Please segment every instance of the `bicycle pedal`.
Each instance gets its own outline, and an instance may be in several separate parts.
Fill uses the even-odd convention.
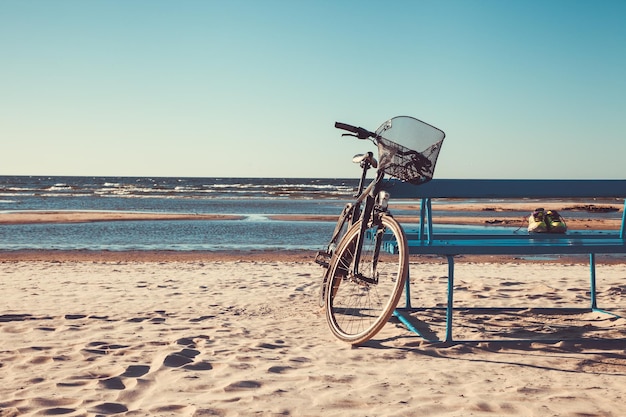
[[[330,259],[332,255],[329,253],[325,251],[319,251],[316,256],[315,261],[318,264],[324,267],[324,268],[328,268],[329,266]]]

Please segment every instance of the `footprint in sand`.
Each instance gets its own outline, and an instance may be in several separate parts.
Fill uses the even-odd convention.
[[[99,383],[104,386],[104,388],[111,390],[125,390],[127,387],[123,379],[139,378],[149,373],[151,367],[147,365],[129,365],[121,375],[100,380]],[[103,404],[95,405],[94,412],[101,414],[115,414],[129,411],[128,407],[125,404],[108,402]]]
[[[126,412],[128,411],[128,409],[125,405],[118,403],[111,403],[107,402],[96,406],[95,409],[96,412],[106,414],[114,414]]]
[[[286,371],[294,369],[293,367],[289,366],[273,366],[268,369],[269,374],[270,373],[274,373],[281,374],[286,372]]]
[[[68,320],[76,320],[81,319],[87,317],[85,314],[67,314],[63,317]]]
[[[45,416],[46,415],[63,415],[72,413],[77,410],[70,408],[59,407],[55,408],[51,408],[44,411]]]
[[[224,388],[224,392],[235,392],[244,390],[257,389],[262,386],[261,382],[252,380],[244,380],[242,381],[238,381],[230,384]]]
[[[167,367],[176,368],[181,368],[189,370],[201,371],[214,369],[208,361],[202,361],[196,362],[195,357],[200,354],[200,350],[194,349],[197,347],[194,339],[200,339],[209,340],[208,336],[197,336],[195,337],[188,337],[182,338],[177,341],[177,344],[185,346],[181,351],[169,354],[164,360],[163,365]]]
[[[193,318],[189,320],[190,322],[195,323],[200,322],[217,317],[214,315],[204,315],[206,316],[201,316],[197,318]]]
[[[111,390],[123,390],[127,388],[124,382],[123,378],[138,378],[148,373],[150,369],[150,367],[146,365],[131,365],[126,368],[125,372],[120,375],[100,380],[99,383],[104,386],[104,388]]]
[[[122,390],[126,388],[126,387],[122,380],[118,377],[114,377],[106,379],[100,381],[100,385],[101,383],[106,389],[115,390]]]
[[[127,348],[130,347],[127,345],[109,344],[106,342],[100,341],[97,341],[89,343],[90,348],[83,349],[84,351],[95,354],[104,355],[108,354],[115,350]]]
[[[130,365],[122,375],[119,376],[124,377],[137,378],[143,376],[149,372],[150,368],[149,366],[145,365]]]
[[[40,410],[38,410],[37,415],[60,415],[69,414],[75,412],[78,408],[70,408],[70,406],[78,406],[81,400],[69,398],[58,397],[56,398],[45,399],[41,398],[33,399],[32,405],[40,406],[44,407]],[[0,416],[17,416],[22,414],[3,413],[4,408],[0,408]]]
[[[200,352],[194,349],[184,349],[180,351],[169,355],[165,359],[163,364],[167,367],[180,367],[187,364],[191,363],[194,359]]]
[[[163,362],[163,366],[170,368],[180,368],[195,371],[205,371],[214,368],[209,362],[203,361],[196,361],[196,357],[200,354],[200,350],[194,349],[197,346],[193,339],[209,339],[209,336],[184,337],[177,341],[178,344],[184,346],[180,351],[172,353],[166,356]],[[129,365],[122,374],[99,380],[98,383],[108,390],[127,390],[129,379],[133,378],[138,379],[146,375],[150,372],[150,365]],[[128,411],[128,407],[122,403],[116,403],[109,402],[96,405],[93,411],[100,414],[113,414],[124,413]],[[87,351],[94,350],[94,353],[101,353],[118,345],[110,345],[103,342],[93,342],[89,344],[98,348],[94,349],[86,349]],[[76,411],[68,409],[64,414],[70,413]],[[125,398],[123,395],[117,399]],[[127,393],[133,392],[132,391],[124,391]]]
[[[143,322],[150,319],[148,318],[150,317],[133,317],[135,318],[128,319],[127,322],[134,323],[139,323]]]

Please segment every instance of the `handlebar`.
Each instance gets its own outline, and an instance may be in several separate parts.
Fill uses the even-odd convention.
[[[366,139],[370,137],[374,138],[378,136],[370,131],[361,127],[357,127],[344,123],[339,122],[335,122],[335,126],[336,128],[348,131],[355,134],[349,136],[354,136],[360,139]]]

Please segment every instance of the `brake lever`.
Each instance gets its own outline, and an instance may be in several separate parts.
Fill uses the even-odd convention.
[[[370,137],[367,133],[361,132],[360,132],[357,134],[346,133],[341,135],[344,136],[349,136],[354,137],[361,140],[367,139]]]

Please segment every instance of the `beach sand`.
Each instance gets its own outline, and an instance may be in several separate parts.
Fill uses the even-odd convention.
[[[393,320],[370,342],[355,348],[333,338],[317,302],[321,268],[311,262],[311,253],[234,253],[228,254],[52,252],[4,252],[0,254],[0,290],[3,298],[0,319],[0,416],[94,416],[99,415],[156,416],[621,416],[626,390],[626,319],[571,308],[589,307],[588,266],[581,263],[528,262],[504,258],[497,262],[463,259],[456,265],[456,307],[493,307],[497,310],[455,311],[454,344],[448,345],[426,341]],[[441,259],[412,259],[413,306],[444,306],[447,266]],[[626,263],[605,264],[598,256],[598,305],[625,315]],[[445,326],[442,309],[414,312],[415,324],[428,336],[444,338]]]

